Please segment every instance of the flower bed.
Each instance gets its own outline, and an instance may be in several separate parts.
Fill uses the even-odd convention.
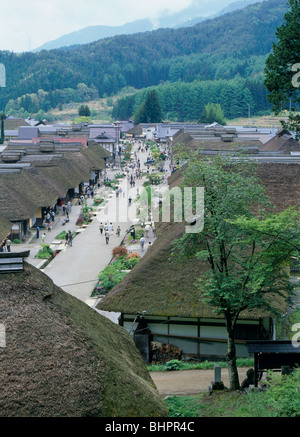
[[[92,294],[92,297],[99,295],[105,295],[109,291],[123,279],[133,268],[138,262],[140,258],[139,254],[135,253],[128,254],[127,250],[124,246],[120,246],[113,249],[113,258],[110,265],[109,265],[98,275],[99,281],[97,285]]]

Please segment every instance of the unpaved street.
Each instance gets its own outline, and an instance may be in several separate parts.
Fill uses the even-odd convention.
[[[207,370],[188,370],[176,371],[154,372],[150,372],[152,378],[160,394],[163,398],[170,395],[177,395],[181,396],[186,395],[196,395],[200,393],[207,392],[213,380],[214,369],[209,369]],[[229,387],[228,370],[226,369],[222,369],[222,380],[226,388]],[[248,368],[239,368],[240,384],[245,379]]]

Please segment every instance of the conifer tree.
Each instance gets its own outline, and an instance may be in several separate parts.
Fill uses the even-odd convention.
[[[155,90],[150,90],[147,95],[145,102],[140,107],[137,111],[134,117],[135,124],[144,123],[160,123],[162,120],[162,111],[157,91]]]
[[[277,115],[283,110],[287,109],[291,109],[287,123],[282,122],[283,127],[295,131],[298,138],[300,137],[300,115],[296,113],[297,108],[299,111],[300,95],[299,87],[300,83],[298,80],[299,76],[300,64],[300,0],[288,0],[289,5],[289,9],[284,17],[283,24],[276,30],[277,44],[273,43],[273,50],[267,59],[265,71],[265,84],[270,93],[268,97],[273,106],[273,109]]]

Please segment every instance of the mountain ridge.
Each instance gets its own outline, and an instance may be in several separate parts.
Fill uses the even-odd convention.
[[[268,0],[238,0],[230,4],[216,13],[207,17],[199,16],[192,19],[187,19],[188,16],[195,14],[198,9],[193,4],[189,7],[177,13],[164,17],[159,18],[156,22],[149,19],[142,19],[138,20],[118,26],[107,26],[103,25],[89,26],[70,33],[48,42],[32,50],[33,54],[43,50],[48,50],[64,48],[74,48],[80,45],[95,42],[101,39],[122,35],[130,35],[143,32],[156,30],[162,28],[172,28],[176,29],[180,28],[193,26],[206,20],[215,18],[236,10],[244,8],[252,4],[266,1]]]

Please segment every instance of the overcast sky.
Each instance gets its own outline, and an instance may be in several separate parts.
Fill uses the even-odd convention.
[[[190,6],[194,3],[203,6],[202,16],[209,16],[236,0],[153,0],[145,2],[144,0],[13,0],[13,2],[7,1],[1,2],[0,25],[0,50],[8,50],[18,52],[34,49],[49,41],[56,39],[61,36],[88,26],[97,25],[120,25],[144,18],[153,18],[167,11],[174,13],[182,10]]]

